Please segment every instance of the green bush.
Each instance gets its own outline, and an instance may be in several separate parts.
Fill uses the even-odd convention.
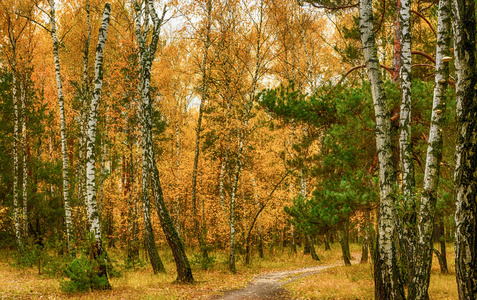
[[[216,260],[215,256],[207,255],[209,256],[205,257],[201,254],[198,254],[194,253],[192,258],[191,260],[191,264],[197,266],[197,265],[201,267],[204,270],[206,270],[214,266],[216,262]]]
[[[107,288],[109,285],[108,278],[105,276],[99,276],[98,273],[99,265],[96,260],[92,260],[84,255],[79,256],[81,257],[75,259],[70,263],[68,265],[65,272],[67,277],[71,280],[65,280],[60,282],[60,289],[65,292],[69,293],[86,292],[88,291]]]

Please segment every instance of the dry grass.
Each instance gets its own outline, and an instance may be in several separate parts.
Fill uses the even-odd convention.
[[[374,299],[373,269],[371,264],[354,264],[350,267],[342,266],[331,268],[317,274],[300,279],[286,286],[289,289],[295,298],[310,299]],[[447,250],[447,257],[449,270],[449,274],[441,274],[437,260],[434,256],[433,261],[433,265],[431,271],[431,280],[429,290],[430,300],[454,299],[458,299],[457,292],[457,288],[455,278],[453,245],[448,245]],[[335,244],[329,256],[336,256],[340,252],[335,248],[339,246]],[[360,255],[355,245],[351,248],[355,258]]]
[[[13,260],[11,252],[4,251],[0,252],[0,299],[61,299],[65,298],[78,299],[206,299],[213,295],[218,295],[228,290],[241,288],[251,281],[256,274],[279,270],[297,269],[307,266],[325,265],[341,263],[341,252],[338,244],[334,244],[331,251],[324,252],[321,246],[316,248],[321,262],[312,261],[309,255],[304,256],[300,250],[298,254],[292,254],[288,250],[266,253],[266,259],[254,257],[250,266],[245,266],[240,258],[237,263],[238,273],[232,275],[227,269],[227,263],[228,253],[222,252],[214,253],[217,262],[213,268],[205,271],[193,265],[193,273],[197,283],[191,285],[174,283],[176,275],[171,253],[167,251],[160,252],[168,274],[153,275],[149,266],[132,271],[123,271],[121,277],[111,279],[112,290],[69,295],[59,290],[59,280],[45,275],[38,275],[36,269],[20,269],[12,266]],[[343,266],[331,268],[320,273],[299,279],[286,286],[295,297],[309,299],[373,299],[373,289],[372,268],[370,264],[355,264],[350,267]],[[430,291],[430,299],[457,299],[454,266],[454,258],[453,247],[448,245],[448,261],[451,272],[445,275],[440,274],[437,262],[433,264]],[[351,245],[351,251],[355,259],[359,259],[360,245]],[[110,252],[111,257],[119,257],[118,253]]]
[[[213,295],[220,294],[227,290],[238,289],[245,286],[257,274],[277,270],[295,269],[307,266],[320,265],[309,257],[302,254],[291,255],[287,250],[269,253],[265,259],[254,257],[250,265],[245,267],[241,256],[237,262],[237,274],[231,274],[227,269],[227,263],[228,253],[222,252],[212,253],[216,258],[216,263],[212,269],[204,270],[197,266],[193,266],[193,272],[196,283],[192,284],[175,284],[176,275],[171,253],[166,250],[160,253],[162,259],[168,272],[167,274],[154,275],[149,265],[135,270],[123,271],[121,277],[109,279],[113,290],[99,291],[70,295],[63,292],[59,289],[59,280],[45,275],[38,275],[35,268],[30,269],[26,268],[22,269],[13,266],[13,253],[6,251],[0,252],[0,299],[61,299],[65,298],[78,299],[206,299]],[[121,254],[110,251],[110,257],[117,258]],[[188,257],[192,257],[191,252]]]

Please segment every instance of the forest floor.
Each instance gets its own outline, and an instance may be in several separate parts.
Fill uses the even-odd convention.
[[[334,264],[330,265],[324,265],[312,267],[307,267],[294,270],[282,271],[266,273],[258,275],[247,287],[237,290],[228,291],[224,295],[212,297],[215,300],[242,300],[253,299],[257,300],[264,299],[271,299],[284,300],[293,299],[290,292],[284,288],[285,285],[293,282],[299,279],[339,265],[340,264]]]
[[[331,251],[323,252],[321,248],[316,247],[321,262],[313,261],[309,255],[303,255],[301,250],[296,255],[287,249],[268,251],[264,259],[254,256],[250,265],[245,266],[240,255],[237,264],[237,274],[231,274],[227,269],[227,253],[221,252],[213,253],[216,262],[212,268],[205,270],[193,264],[193,272],[196,284],[174,284],[175,274],[172,256],[167,250],[160,253],[168,273],[154,275],[148,265],[134,269],[122,269],[119,262],[116,267],[120,270],[120,276],[111,278],[112,290],[94,291],[76,294],[68,294],[60,290],[59,283],[66,278],[55,278],[46,274],[38,275],[38,268],[34,266],[21,268],[16,265],[11,251],[0,250],[0,299],[215,299],[373,299],[372,264],[358,264],[356,260],[360,255],[360,245],[351,245],[352,256],[356,259],[351,267],[343,266],[339,244],[334,244]],[[433,265],[430,290],[431,299],[457,299],[455,276],[453,265],[454,256],[452,251],[453,247],[449,245],[448,259],[450,270],[450,274],[440,274],[437,263]],[[120,258],[120,254],[110,251],[110,255]],[[189,257],[195,257],[190,252]]]

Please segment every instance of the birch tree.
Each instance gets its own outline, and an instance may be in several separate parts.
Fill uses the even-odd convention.
[[[379,168],[380,192],[380,200],[378,230],[375,266],[375,295],[376,299],[404,299],[404,293],[396,265],[396,258],[395,247],[393,242],[396,235],[395,218],[395,187],[394,189],[395,179],[392,158],[390,112],[387,107],[387,99],[385,94],[377,52],[376,42],[374,37],[372,0],[360,0],[359,5],[359,28],[368,77],[371,84],[371,88],[376,120],[375,128],[376,144],[378,156]]]
[[[107,277],[106,266],[102,260],[106,258],[106,253],[103,246],[100,221],[97,203],[97,193],[95,168],[96,162],[95,149],[96,151],[96,142],[97,122],[98,108],[101,100],[101,96],[103,81],[103,61],[104,51],[110,20],[111,7],[109,3],[106,3],[104,8],[101,25],[99,30],[98,41],[96,49],[94,87],[88,115],[87,130],[86,170],[86,208],[90,229],[89,229],[94,238],[95,243],[93,253],[95,259],[99,261],[100,268],[98,275]],[[105,288],[110,288],[109,282]]]
[[[13,194],[14,216],[14,228],[16,243],[19,250],[23,252],[23,244],[21,231],[20,192],[19,194],[20,168],[19,163],[20,157],[19,152],[20,144],[20,120],[21,114],[19,105],[24,105],[19,96],[19,92],[17,88],[20,81],[19,78],[20,70],[18,53],[19,49],[19,44],[28,25],[28,21],[20,21],[20,17],[16,15],[14,10],[19,8],[14,3],[3,1],[0,4],[2,6],[1,17],[4,24],[9,46],[5,52],[6,57],[12,74],[12,92],[14,116],[13,141]],[[23,226],[25,229],[25,222]]]
[[[150,175],[148,157],[149,155],[148,150],[145,146],[145,136],[141,130],[142,140],[142,188],[143,210],[143,215],[145,227],[145,235],[146,245],[152,267],[155,274],[159,272],[164,273],[166,271],[162,261],[157,251],[150,213]],[[136,6],[136,36],[139,41],[145,41],[150,25],[147,13],[144,19],[144,32],[141,32],[141,11],[139,6]],[[139,56],[139,64],[143,67],[143,61],[147,55],[144,43],[144,49],[140,43]],[[141,76],[138,90],[142,101],[142,91],[144,82],[144,76]],[[141,121],[141,125],[143,128],[144,111],[141,111],[142,115],[140,117]],[[146,3],[146,12],[148,12],[148,7]],[[141,102],[141,110],[143,108]],[[143,70],[141,69],[141,75]]]
[[[141,18],[141,8],[137,2],[134,3],[136,12],[136,36],[138,41],[140,54],[140,69],[141,125],[142,147],[143,171],[143,193],[145,190],[144,185],[147,185],[149,180],[151,184],[152,194],[166,239],[172,251],[176,265],[176,269],[178,274],[177,282],[192,282],[194,281],[191,269],[182,243],[175,229],[166,206],[159,177],[159,172],[156,163],[153,144],[152,133],[152,103],[150,87],[152,65],[155,55],[160,36],[160,31],[165,18],[166,11],[165,7],[162,15],[159,19],[152,1],[148,0],[145,3],[145,31],[141,30],[142,21]],[[148,35],[148,27],[149,17],[152,21],[152,38],[148,46],[145,39]],[[143,194],[143,199],[147,196]]]
[[[476,238],[477,226],[476,222],[477,214],[476,198],[477,192],[477,94],[475,88],[477,81],[476,58],[476,33],[475,0],[454,0],[452,4],[453,20],[452,24],[454,41],[456,85],[456,107],[457,135],[455,155],[455,161],[454,184],[456,199],[455,223],[456,227],[455,232],[456,275],[459,295],[459,299],[477,299],[477,247]]]
[[[62,158],[62,176],[63,182],[62,182],[64,206],[65,212],[66,234],[68,249],[71,253],[72,249],[72,224],[69,191],[69,165],[67,149],[66,128],[63,88],[60,68],[59,51],[58,52],[59,42],[56,32],[55,4],[55,0],[49,0],[50,8],[50,16],[49,14],[51,28],[50,32],[52,39],[55,70],[59,105],[60,123],[61,144]]]
[[[433,250],[433,239],[435,212],[437,197],[437,188],[439,180],[439,175],[443,144],[442,129],[445,119],[446,101],[446,93],[449,76],[449,63],[445,60],[449,57],[450,29],[450,0],[440,0],[438,12],[438,26],[436,56],[436,71],[430,130],[429,135],[427,151],[426,165],[424,177],[424,186],[419,209],[418,236],[416,247],[416,256],[414,272],[409,288],[408,299],[429,299],[428,291]]]
[[[199,160],[202,119],[209,91],[208,92],[208,87],[210,79],[210,65],[209,50],[212,44],[211,37],[213,0],[207,0],[205,4],[205,31],[202,38],[203,40],[203,58],[200,66],[201,76],[200,99],[199,109],[196,128],[195,150],[194,155],[194,161],[192,175],[192,206],[194,222],[194,229],[197,236],[202,253],[203,259],[207,261],[208,257],[207,248],[205,244],[205,237],[203,235],[204,230],[200,229],[197,210],[197,187],[198,165]]]
[[[413,159],[413,154],[411,120],[411,110],[412,106],[411,93],[411,30],[410,32],[411,22],[410,14],[411,6],[411,0],[399,0],[399,25],[395,30],[399,30],[400,46],[400,62],[396,64],[399,70],[401,89],[401,99],[399,129],[399,139],[400,161],[402,180],[402,188],[403,198],[400,207],[402,211],[402,219],[397,220],[398,224],[399,236],[401,245],[404,250],[404,256],[407,261],[407,266],[411,277],[413,276],[414,268],[414,260],[415,224],[412,224],[415,219],[415,200],[414,193],[415,185]]]

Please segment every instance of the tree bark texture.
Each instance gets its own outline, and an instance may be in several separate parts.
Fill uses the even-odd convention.
[[[135,3],[136,13],[136,34],[140,48],[141,70],[141,85],[140,89],[141,95],[141,133],[143,144],[143,164],[145,164],[149,173],[150,180],[153,197],[161,223],[162,228],[168,243],[171,248],[174,258],[178,275],[177,282],[192,282],[194,281],[188,259],[185,253],[183,245],[175,229],[165,204],[154,153],[152,134],[152,107],[150,91],[151,70],[157,47],[160,35],[160,30],[164,19],[165,9],[161,18],[159,18],[153,5],[153,1],[149,0],[145,3],[146,7],[146,27],[150,16],[153,23],[152,39],[148,47],[146,47],[145,35],[141,29],[141,9],[139,4]]]
[[[456,104],[457,138],[456,142],[454,184],[456,199],[455,226],[455,233],[456,275],[459,295],[459,299],[477,299],[477,241],[476,237],[477,231],[477,205],[476,201],[477,191],[477,98],[475,87],[477,82],[476,61],[476,34],[475,1],[471,0],[453,0],[452,4],[453,14],[453,31],[455,55],[456,93]]]
[[[103,247],[101,225],[97,201],[97,192],[95,168],[96,160],[95,152],[96,146],[97,117],[98,113],[98,108],[101,101],[101,96],[103,81],[103,63],[104,51],[110,20],[111,7],[109,3],[106,3],[104,8],[101,25],[99,30],[98,43],[96,48],[94,88],[88,116],[87,134],[86,169],[86,209],[90,228],[90,232],[93,236],[95,241],[94,248],[94,257],[99,261],[100,269],[98,275],[107,277],[106,268],[104,262],[106,253]],[[107,288],[110,288],[109,282]]]
[[[418,236],[416,247],[416,260],[412,262],[415,267],[411,279],[409,288],[408,299],[428,299],[428,289],[429,285],[431,264],[432,264],[434,222],[437,197],[437,190],[439,179],[440,164],[442,157],[442,147],[443,143],[442,132],[442,127],[445,120],[447,83],[449,78],[449,63],[442,61],[444,57],[449,55],[450,32],[450,18],[451,16],[449,0],[440,0],[438,14],[438,29],[436,55],[436,68],[435,83],[431,121],[424,178],[424,186],[419,209]]]
[[[64,100],[60,67],[59,52],[58,54],[59,42],[56,33],[55,4],[55,0],[49,0],[50,8],[50,15],[51,33],[53,48],[53,52],[55,68],[58,96],[60,120],[60,127],[62,159],[62,169],[63,185],[62,183],[65,213],[66,233],[67,243],[70,254],[72,250],[72,226],[71,211],[69,195],[69,165],[67,149],[65,112],[64,107]]]
[[[22,127],[21,131],[22,135],[21,141],[22,163],[22,182],[23,214],[23,235],[24,243],[28,242],[27,241],[28,235],[28,177],[27,154],[27,127],[26,108],[27,86],[26,82],[27,80],[27,76],[25,73],[23,78],[20,83],[21,116]]]
[[[17,87],[16,60],[16,55],[15,44],[13,41],[12,46],[13,55],[12,62],[12,93],[14,113],[14,128],[13,151],[13,158],[14,162],[13,171],[13,193],[14,215],[14,220],[15,234],[17,246],[20,251],[23,249],[23,245],[21,235],[20,217],[19,196],[19,151],[18,147],[19,139],[19,115]]]
[[[375,129],[376,143],[379,165],[380,193],[380,202],[378,228],[378,232],[377,265],[380,270],[375,276],[377,282],[376,293],[377,300],[384,296],[387,299],[404,299],[404,293],[399,274],[396,265],[396,258],[395,247],[393,242],[396,235],[395,222],[395,178],[392,158],[390,113],[387,107],[387,101],[383,86],[382,77],[378,58],[373,26],[373,18],[372,1],[368,0],[360,0],[359,5],[359,25],[364,56],[368,75],[371,85],[376,121]]]
[[[401,211],[402,219],[397,220],[400,244],[403,250],[410,279],[413,275],[414,271],[414,248],[416,236],[416,226],[415,199],[414,195],[415,185],[414,173],[411,119],[412,98],[411,97],[411,33],[410,29],[411,23],[410,13],[411,7],[411,0],[400,0],[399,17],[399,26],[395,29],[400,31],[399,35],[400,41],[400,66],[399,70],[401,89],[401,99],[399,129],[400,164],[402,179],[402,189],[403,197],[399,207]]]

